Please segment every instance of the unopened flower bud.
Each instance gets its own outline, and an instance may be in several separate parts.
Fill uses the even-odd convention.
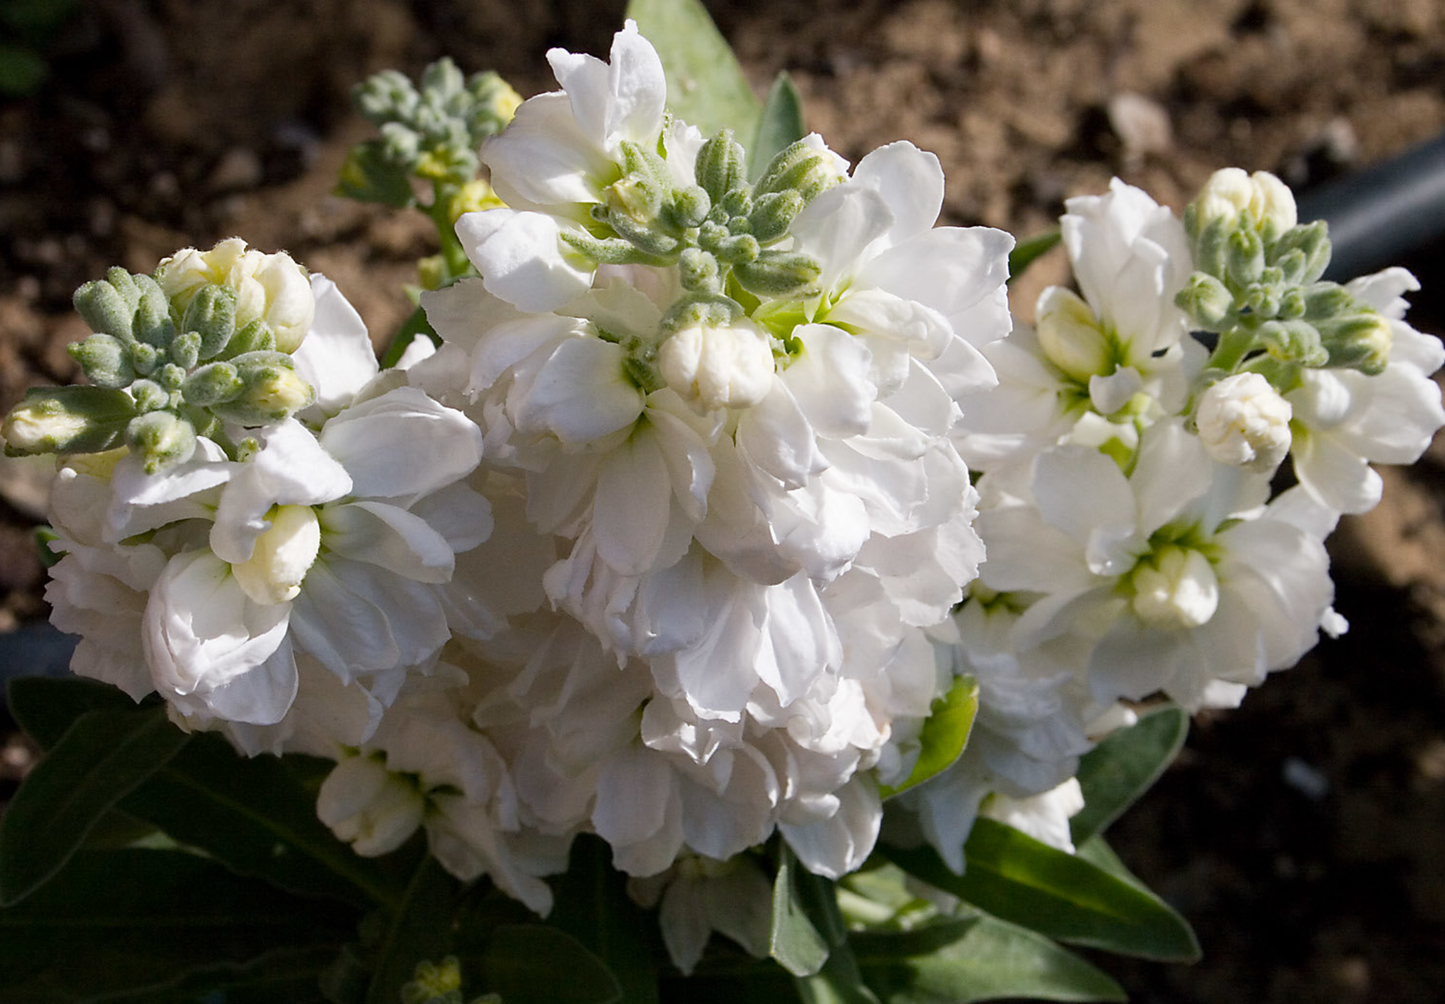
[[[193,332],[199,334],[198,358],[202,360],[213,358],[223,350],[236,331],[236,293],[223,285],[207,284],[197,291],[184,311],[181,327],[183,332]]]
[[[285,505],[274,508],[269,515],[271,526],[256,539],[250,559],[230,566],[237,582],[248,597],[259,604],[270,605],[294,599],[299,593],[304,578],[319,554],[321,535],[319,520],[311,506]]]
[[[247,248],[241,239],[231,237],[205,252],[188,248],[162,261],[155,271],[156,282],[183,316],[191,301],[205,285],[223,285],[235,293],[235,325],[241,329],[257,320],[263,320],[273,333],[278,351],[290,352],[300,345],[314,318],[315,304],[306,272],[285,252],[270,254]]]
[[[5,442],[5,453],[12,456],[51,453],[93,453],[108,450],[122,442],[128,424],[138,413],[132,398],[124,390],[87,386],[33,388],[26,393],[26,397],[7,414],[0,429]]]
[[[1136,567],[1131,578],[1134,594],[1131,605],[1136,615],[1148,625],[1159,628],[1195,628],[1207,623],[1213,616],[1219,604],[1219,586],[1217,577],[1209,560],[1199,551],[1170,544],[1156,551]]]
[[[1371,376],[1380,374],[1388,365],[1393,336],[1388,319],[1374,311],[1368,310],[1361,313],[1316,322],[1324,349],[1328,354],[1327,366],[1331,368],[1351,368]]]
[[[342,759],[322,783],[317,800],[317,815],[340,839],[352,843],[354,851],[363,856],[378,856],[399,848],[420,825],[425,807],[425,798],[415,784],[404,776],[388,771],[379,758],[362,755]]]
[[[1234,297],[1220,280],[1202,271],[1193,273],[1184,287],[1176,296],[1176,305],[1186,312],[1195,323],[1207,330],[1216,330],[1226,318],[1234,304]]]
[[[695,162],[694,171],[697,182],[707,193],[714,204],[721,203],[727,194],[745,184],[745,155],[742,146],[733,140],[732,129],[724,129],[704,142],[699,149]]]
[[[188,421],[169,411],[153,411],[133,419],[126,430],[129,447],[143,459],[143,468],[147,474],[155,474],[175,464],[188,460],[194,452],[197,437],[194,429]]]
[[[1276,264],[1283,270],[1285,281],[1294,284],[1305,285],[1317,281],[1328,266],[1332,252],[1326,221],[1318,220],[1309,224],[1296,226],[1282,235],[1275,244],[1271,252]]]
[[[72,298],[75,307],[92,331],[112,336],[123,341],[133,341],[132,322],[138,297],[130,276],[124,269],[116,267],[109,270],[107,280],[89,281],[78,288]]]
[[[827,149],[818,134],[810,134],[779,152],[767,165],[754,188],[755,197],[794,189],[801,196],[805,204],[827,189],[845,179],[845,174],[838,157]]]
[[[130,393],[138,410],[142,413],[161,410],[171,407],[171,400],[170,391],[155,379],[138,379],[131,384]]]
[[[1217,462],[1242,467],[1259,473],[1272,473],[1288,453],[1291,443],[1292,407],[1261,374],[1252,372],[1244,372],[1229,376],[1213,384],[1201,396],[1194,416],[1199,438],[1209,456]]]
[[[1229,230],[1237,227],[1242,217],[1247,218],[1247,225],[1267,243],[1273,242],[1297,224],[1297,213],[1294,198],[1288,187],[1274,175],[1262,171],[1249,174],[1238,168],[1225,168],[1214,173],[1191,205],[1187,220],[1192,233],[1199,234],[1216,222]]]
[[[1238,287],[1245,287],[1260,280],[1265,266],[1264,244],[1259,235],[1251,229],[1237,229],[1230,234],[1226,244],[1225,275]]]
[[[126,343],[111,335],[100,333],[91,336],[81,342],[69,344],[67,352],[76,360],[89,382],[98,387],[117,389],[129,386],[137,375],[132,363]]]
[[[249,427],[279,423],[315,400],[315,391],[291,366],[287,357],[282,353],[256,352],[238,357],[231,361],[244,388],[239,395],[225,402],[214,405],[211,409],[222,420]]]
[[[804,296],[812,292],[822,270],[819,261],[801,252],[764,251],[755,260],[741,262],[735,265],[733,274],[745,289],[760,296]]]
[[[669,386],[685,399],[698,401],[705,410],[748,407],[760,403],[771,389],[774,366],[771,343],[765,332],[744,318],[727,327],[691,326],[674,332],[658,349],[658,368]]]
[[[214,362],[201,367],[190,375],[181,388],[183,398],[188,404],[199,407],[209,407],[233,400],[243,392],[246,385],[237,372],[235,366],[228,362]]]
[[[1094,375],[1108,375],[1114,368],[1114,353],[1091,307],[1076,294],[1061,287],[1050,287],[1041,294],[1036,309],[1036,331],[1041,346],[1050,362],[1072,378],[1083,381]]]
[[[1329,355],[1322,342],[1320,333],[1314,325],[1304,320],[1297,319],[1285,321],[1269,321],[1259,326],[1258,333],[1260,342],[1270,354],[1283,361],[1297,363],[1310,367],[1320,367],[1328,364]]]
[[[747,218],[750,232],[760,241],[765,243],[777,240],[784,236],[805,204],[801,193],[792,190],[781,192],[766,193],[758,198]]]

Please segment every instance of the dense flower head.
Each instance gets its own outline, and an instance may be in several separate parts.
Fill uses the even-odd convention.
[[[477,273],[420,296],[436,340],[417,340],[394,369],[380,369],[360,318],[328,279],[233,240],[169,257],[151,277],[114,270],[76,296],[95,333],[73,351],[93,385],[35,394],[5,418],[7,450],[61,454],[51,507],[60,558],[47,593],[60,629],[81,635],[72,668],[140,698],[158,692],[183,727],[217,729],[245,753],[301,751],[336,761],[318,795],[319,818],[361,855],[387,854],[422,830],[434,857],[462,880],[481,877],[542,914],[576,837],[600,837],[638,901],[659,904],[673,961],[688,972],[714,930],[765,953],[769,891],[756,849],[776,837],[811,872],[834,879],[859,868],[890,829],[929,843],[956,872],[976,819],[992,817],[1068,852],[1080,757],[1154,699],[1193,709],[1224,706],[1340,629],[1323,541],[1341,513],[1367,510],[1380,496],[1372,462],[1412,462],[1445,420],[1433,374],[1445,351],[1403,321],[1411,276],[1397,268],[1341,286],[1320,279],[1329,248],[1322,225],[1300,224],[1289,191],[1272,175],[1220,172],[1181,218],[1118,179],[1104,195],[1070,198],[1060,229],[1077,285],[1044,290],[1031,323],[1014,325],[1006,296],[1011,236],[991,228],[938,226],[945,184],[937,157],[897,141],[848,164],[812,134],[753,167],[730,129],[707,136],[670,114],[662,61],[630,21],[605,60],[555,49],[547,55],[561,89],[513,103],[443,66],[431,84],[454,97],[448,136],[476,141],[499,199],[456,219],[456,238]],[[442,113],[387,76],[360,97],[378,116],[420,128]],[[943,763],[934,727],[958,694],[976,702]],[[490,117],[470,133],[460,123],[489,94]],[[1283,468],[1299,485],[1277,493],[1270,476]]]

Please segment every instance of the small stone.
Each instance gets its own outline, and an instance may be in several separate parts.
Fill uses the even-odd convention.
[[[1106,109],[1111,128],[1123,143],[1126,159],[1137,160],[1149,154],[1166,152],[1172,144],[1172,128],[1168,113],[1159,103],[1138,93],[1125,91],[1111,98]]]
[[[260,159],[254,151],[244,147],[232,147],[225,151],[214,167],[207,181],[207,188],[214,192],[254,189],[262,182],[264,174]]]

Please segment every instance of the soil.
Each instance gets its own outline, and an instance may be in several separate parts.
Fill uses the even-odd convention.
[[[1445,130],[1445,3],[1426,0],[1025,0],[1015,2],[715,0],[709,5],[759,91],[784,67],[803,91],[811,125],[852,161],[884,142],[905,138],[940,155],[949,181],[944,223],[998,225],[1023,236],[1049,227],[1069,195],[1101,192],[1116,174],[1178,208],[1217,166],[1272,170],[1300,189],[1388,158]],[[0,100],[0,406],[7,410],[30,384],[69,382],[78,374],[62,347],[87,332],[68,306],[74,288],[114,264],[145,272],[172,250],[237,235],[266,250],[282,248],[336,280],[382,342],[409,309],[399,290],[431,243],[422,217],[349,203],[328,194],[348,145],[369,134],[347,103],[352,84],[386,66],[412,73],[448,53],[467,71],[495,68],[526,95],[551,86],[541,54],[552,44],[603,54],[622,16],[622,2],[462,0],[237,0],[217,5],[168,0],[87,0],[41,48],[52,74],[32,96]],[[1333,540],[1340,609],[1353,628],[1250,696],[1241,710],[1199,720],[1185,752],[1155,790],[1111,831],[1121,856],[1195,923],[1206,954],[1193,968],[1103,959],[1139,1002],[1436,1002],[1445,977],[1445,875],[1439,857],[1445,815],[1445,449],[1440,443],[1415,469],[1387,472],[1386,502],[1366,517],[1346,520]],[[42,571],[29,537],[39,496],[33,465],[6,463],[0,476],[0,630],[43,616]],[[1015,287],[1016,309],[1025,318],[1039,289],[1065,274],[1056,252]],[[7,734],[0,766],[10,785],[30,760],[22,740]],[[1413,262],[1424,283],[1445,286],[1445,275],[1430,256]],[[1417,327],[1440,333],[1439,307],[1413,315]]]

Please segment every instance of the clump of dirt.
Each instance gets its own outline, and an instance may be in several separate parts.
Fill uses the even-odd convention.
[[[1116,174],[1178,208],[1216,167],[1272,170],[1299,188],[1386,158],[1445,129],[1445,7],[1434,0],[941,0],[714,0],[708,5],[760,91],[780,68],[791,71],[807,102],[810,125],[852,161],[889,140],[907,139],[939,155],[948,179],[944,223],[997,225],[1024,235],[1050,227],[1070,195],[1101,192]],[[550,0],[521,5],[493,0],[238,0],[221,5],[164,0],[90,0],[53,42],[50,79],[34,96],[0,101],[0,301],[0,409],[8,409],[30,384],[70,382],[77,373],[63,346],[86,332],[69,307],[71,291],[115,263],[142,272],[176,249],[238,235],[267,250],[282,248],[336,280],[382,342],[410,308],[399,291],[432,241],[421,216],[356,205],[328,194],[347,147],[369,131],[348,109],[348,89],[370,72],[392,66],[413,74],[445,52],[466,70],[497,69],[525,94],[551,87],[541,55],[550,44],[603,54],[624,13],[621,1]],[[1242,710],[1201,721],[1181,762],[1115,832],[1121,854],[1197,924],[1206,956],[1192,969],[1107,962],[1140,1001],[1435,1001],[1445,980],[1445,898],[1436,852],[1445,820],[1445,524],[1441,512],[1445,457],[1438,448],[1417,468],[1387,475],[1386,503],[1366,518],[1347,521],[1336,541],[1340,608],[1355,628],[1251,696]],[[42,614],[42,571],[30,541],[31,507],[5,470],[0,517],[0,628]],[[1057,253],[1015,287],[1016,310],[1027,317],[1037,291],[1066,272]],[[28,754],[8,739],[0,780]],[[1439,315],[1413,318],[1420,327],[1440,331]]]

